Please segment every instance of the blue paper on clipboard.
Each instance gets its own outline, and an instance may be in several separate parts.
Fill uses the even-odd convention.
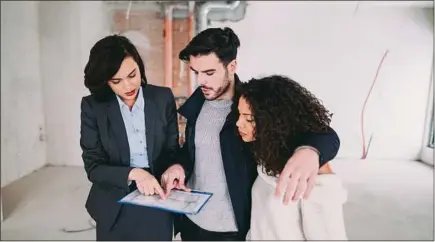
[[[204,205],[207,203],[213,194],[207,192],[195,191],[187,192],[179,190],[172,190],[169,196],[164,201],[159,195],[155,195],[149,196],[141,194],[137,189],[118,201],[119,203],[130,204],[155,208],[171,212],[185,214],[194,215],[199,213]]]

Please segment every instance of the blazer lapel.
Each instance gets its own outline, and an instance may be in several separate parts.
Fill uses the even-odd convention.
[[[143,86],[144,105],[146,133],[147,149],[147,154],[149,161],[150,168],[152,168],[153,163],[154,147],[155,139],[154,141],[155,135],[154,129],[155,123],[155,118],[154,116],[156,112],[155,109],[155,105],[151,97],[152,97],[152,93],[150,93],[149,88]]]
[[[125,126],[117,99],[115,96],[107,105],[107,109],[109,124],[110,127],[115,136],[115,142],[118,144],[120,157],[121,161],[126,165],[130,165],[130,151],[127,134],[125,128]]]

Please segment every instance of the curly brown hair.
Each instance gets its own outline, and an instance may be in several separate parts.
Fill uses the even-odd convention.
[[[254,131],[254,136],[255,140],[252,145],[257,164],[264,167],[267,174],[275,176],[282,171],[288,159],[293,153],[299,140],[304,133],[309,132],[323,132],[328,130],[332,115],[329,112],[313,94],[296,82],[288,77],[277,75],[270,76],[258,79],[252,79],[248,82],[241,84],[239,88],[241,97],[245,98],[251,109],[255,126]]]

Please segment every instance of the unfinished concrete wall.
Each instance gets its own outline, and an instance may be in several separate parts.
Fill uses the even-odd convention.
[[[38,14],[38,2],[34,1],[30,2],[12,1],[5,2],[1,1],[1,8],[1,183],[2,187],[26,175],[43,166],[46,160],[46,152],[44,114],[42,95],[42,82],[40,68],[40,60]]]
[[[47,163],[51,165],[83,165],[79,143],[80,131],[80,103],[82,96],[89,94],[84,85],[84,68],[88,59],[90,49],[99,39],[109,34],[107,22],[102,2],[85,2],[81,1],[49,2],[40,2],[39,14],[40,18],[41,50],[41,71],[43,79],[43,92],[47,132]]]
[[[247,80],[252,77],[270,74],[282,74],[290,76],[313,92],[334,113],[332,125],[341,137],[341,149],[337,157],[360,158],[362,153],[361,126],[361,112],[364,101],[372,84],[378,66],[386,50],[389,51],[367,104],[365,118],[366,143],[372,135],[372,142],[368,157],[387,159],[418,159],[424,132],[426,111],[433,53],[433,29],[424,21],[417,8],[404,5],[392,6],[386,2],[379,4],[368,2],[263,2],[249,1],[245,18],[239,22],[213,22],[212,26],[231,26],[240,37],[241,45],[238,60],[238,71],[242,79]]]
[[[289,75],[315,93],[334,114],[332,125],[339,133],[342,143],[339,157],[359,158],[361,154],[361,142],[360,119],[362,105],[372,82],[379,62],[386,49],[390,51],[385,61],[368,103],[365,117],[366,137],[373,136],[369,158],[417,158],[423,135],[433,49],[433,30],[426,27],[412,8],[393,8],[386,6],[370,6],[362,1],[357,9],[357,3],[248,2],[245,19],[238,22],[217,23],[213,21],[212,26],[231,26],[239,36],[242,44],[238,60],[240,77],[246,81],[250,77],[276,73]],[[105,3],[100,1],[80,2],[2,2],[2,79],[2,185],[34,170],[46,163],[56,165],[82,165],[79,143],[80,111],[80,98],[88,93],[83,84],[83,71],[90,49],[97,40],[112,32],[112,22],[118,31],[129,29],[125,21],[125,8],[112,16],[105,8]],[[156,11],[132,8],[129,28],[141,31],[151,42],[149,52],[143,51],[149,82],[160,86],[164,84],[163,19],[157,17]],[[183,88],[179,88],[180,78],[178,52],[187,43],[186,20],[175,20],[173,27],[174,43],[173,53],[175,86],[173,90],[176,96],[182,96]]]

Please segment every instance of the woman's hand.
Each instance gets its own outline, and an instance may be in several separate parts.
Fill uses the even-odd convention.
[[[162,199],[166,199],[165,192],[164,194],[163,190],[158,182],[153,175],[152,175],[148,172],[142,169],[138,168],[135,168],[130,171],[129,176],[129,180],[135,181],[136,183],[137,188],[141,194],[150,195],[158,194],[160,195]]]

